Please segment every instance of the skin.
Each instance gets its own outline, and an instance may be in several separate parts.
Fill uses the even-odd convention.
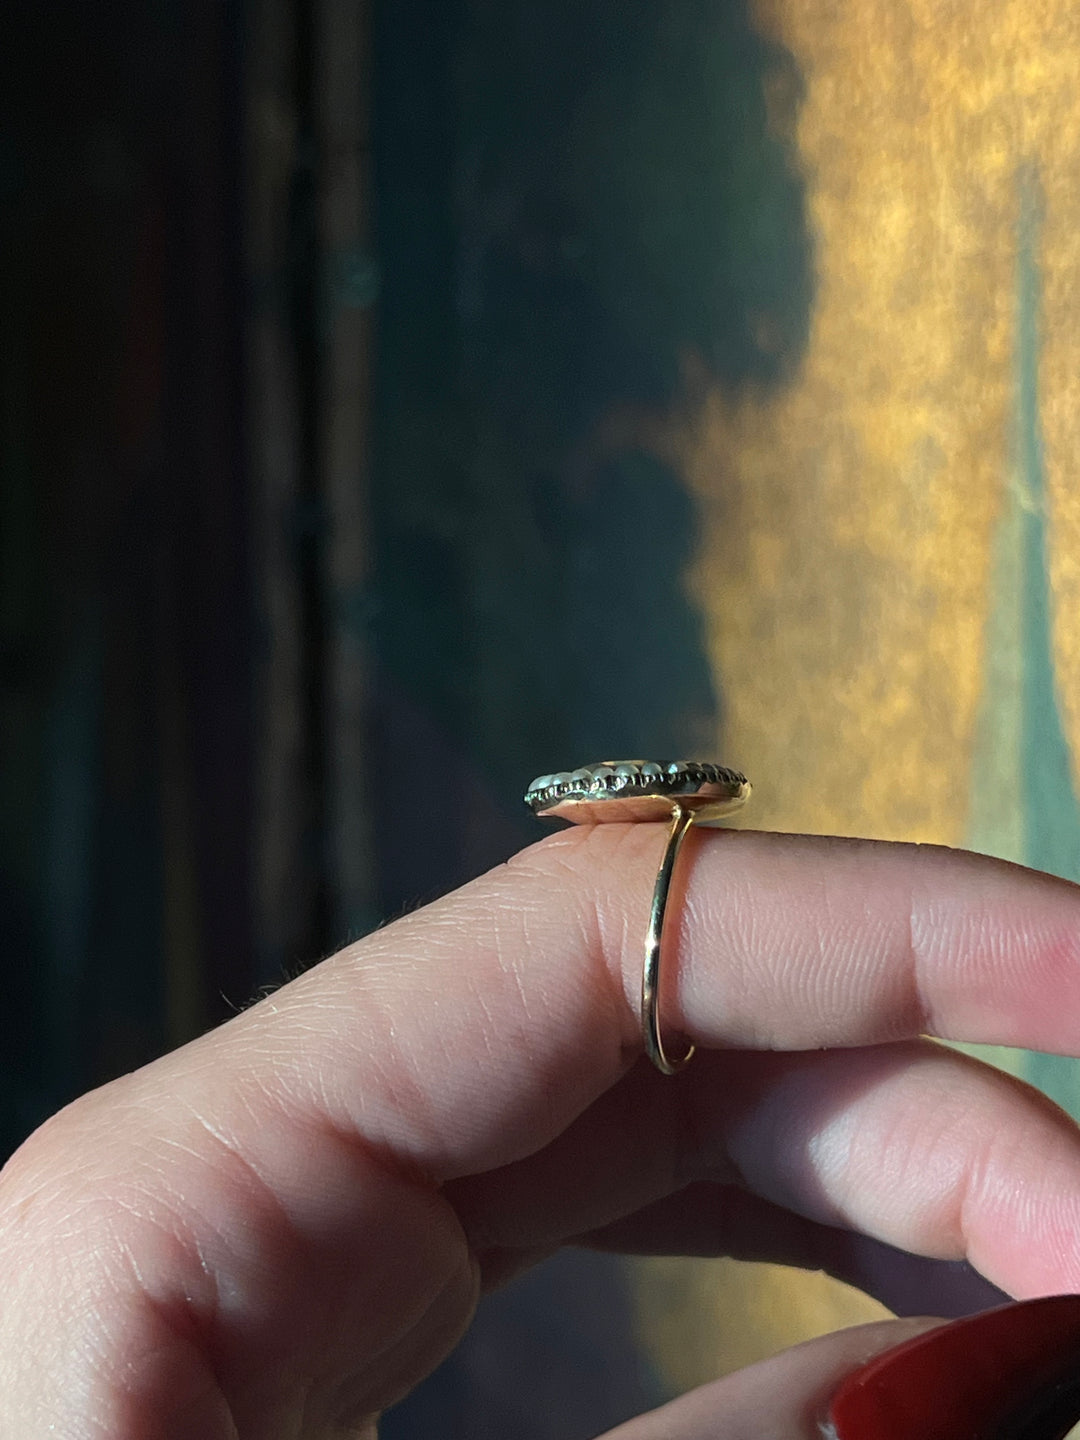
[[[1023,1084],[938,1045],[926,1035],[1080,1053],[1080,889],[1013,866],[943,849],[738,832],[694,832],[688,842],[670,921],[664,1027],[690,1035],[701,1051],[676,1080],[659,1076],[641,1058],[638,1012],[642,934],[665,827],[606,825],[562,831],[473,883],[334,956],[208,1036],[75,1102],[36,1131],[0,1174],[0,1434],[92,1440],[306,1440],[374,1435],[378,1413],[431,1371],[462,1335],[482,1289],[568,1241],[640,1250],[769,1254],[835,1268],[839,1245],[849,1277],[875,1288],[887,1245],[939,1261],[965,1261],[1014,1296],[1080,1289],[1080,1133],[1067,1117]],[[620,1440],[813,1436],[828,1393],[851,1368],[928,1322],[896,1321],[826,1337],[724,1380],[615,1431]]]

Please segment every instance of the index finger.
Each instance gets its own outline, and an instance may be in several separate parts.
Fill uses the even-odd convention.
[[[245,1035],[258,1049],[263,1086],[268,1061],[293,1103],[304,1101],[438,1181],[508,1163],[543,1146],[612,1084],[640,1052],[638,1007],[644,929],[665,827],[606,825],[562,831],[461,890],[350,947],[230,1025],[230,1064],[242,1062]],[[869,1044],[922,1034],[1072,1053],[1080,1050],[1080,889],[1060,880],[988,858],[934,847],[746,832],[701,832],[694,836],[684,862],[685,891],[670,916],[665,1026],[686,1033],[698,1046],[800,1050]]]

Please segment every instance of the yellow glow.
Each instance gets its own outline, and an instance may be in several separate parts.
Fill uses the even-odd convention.
[[[777,1266],[725,1259],[704,1261],[675,1258],[652,1258],[638,1262],[637,1319],[653,1357],[673,1390],[681,1392],[819,1334],[857,1324],[889,1318],[889,1311],[859,1292],[820,1273],[795,1272]]]
[[[713,390],[670,441],[704,514],[704,536],[692,585],[704,611],[726,706],[723,749],[757,781],[756,824],[959,842],[965,831],[972,736],[980,685],[992,538],[1010,472],[1017,170],[1035,158],[1048,198],[1040,260],[1045,279],[1044,420],[1052,528],[1051,577],[1059,600],[1055,638],[1067,726],[1080,734],[1080,499],[1074,479],[1080,366],[1075,320],[1080,289],[1080,104],[1080,11],[1063,0],[966,5],[895,0],[838,7],[829,0],[760,0],[759,25],[794,54],[807,86],[796,130],[816,245],[816,293],[808,353],[789,389],[735,400]]]

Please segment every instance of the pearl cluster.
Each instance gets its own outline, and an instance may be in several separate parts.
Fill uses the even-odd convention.
[[[527,805],[535,811],[547,808],[554,802],[566,799],[594,800],[624,796],[654,794],[666,795],[696,793],[705,784],[717,784],[737,787],[746,784],[745,776],[736,771],[712,763],[678,761],[663,765],[652,762],[625,761],[605,763],[568,772],[540,776],[530,784],[524,798]]]

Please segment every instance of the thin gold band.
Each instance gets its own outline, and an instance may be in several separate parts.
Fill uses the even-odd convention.
[[[662,1073],[671,1076],[684,1067],[694,1053],[696,1047],[692,1043],[680,1058],[673,1059],[666,1053],[660,1033],[659,996],[661,957],[664,921],[672,878],[677,858],[683,842],[694,821],[694,811],[677,804],[673,808],[667,841],[655,883],[646,942],[641,994],[641,1020],[644,1045],[647,1056]]]

